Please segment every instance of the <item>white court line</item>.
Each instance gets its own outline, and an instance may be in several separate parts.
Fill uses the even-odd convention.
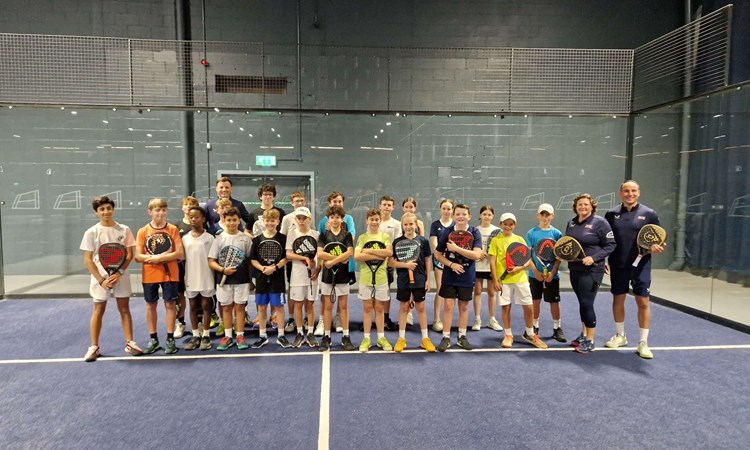
[[[342,356],[361,356],[396,355],[395,352],[374,351],[366,353],[338,351],[331,352],[305,351],[303,352],[274,353],[221,354],[171,355],[145,355],[140,357],[126,356],[109,357],[104,355],[98,359],[96,363],[119,361],[139,362],[158,361],[196,360],[201,359],[244,358],[279,357],[314,356],[325,356],[329,355]],[[459,349],[450,349],[445,353],[452,353],[468,355],[475,353],[515,353],[538,352],[573,352],[573,347],[556,347],[547,349],[529,348],[481,348],[470,351]],[[717,345],[670,347],[649,347],[653,351],[730,350],[743,349],[750,349],[750,344],[731,344],[729,345]],[[32,359],[0,360],[0,365],[43,363],[83,362],[83,357],[69,358]],[[636,351],[636,346],[613,349],[598,346],[594,353],[605,351]],[[411,349],[402,352],[406,354],[412,353],[427,354],[423,349]]]
[[[322,365],[320,397],[319,426],[318,443],[318,450],[329,450],[329,440],[330,430],[329,426],[330,382],[330,352],[324,352],[323,356]]]

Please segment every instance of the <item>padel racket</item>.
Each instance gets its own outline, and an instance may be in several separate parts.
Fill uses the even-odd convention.
[[[563,236],[555,243],[554,250],[555,257],[556,257],[564,261],[573,262],[583,260],[586,256],[582,246],[575,238],[568,236]]]
[[[372,284],[373,288],[376,284],[376,273],[379,268],[384,264],[384,260],[380,259],[373,259],[371,260],[365,261],[365,263],[371,272],[372,276]],[[385,243],[378,241],[368,241],[363,245],[363,249],[385,249]]]
[[[643,256],[649,254],[653,244],[662,245],[666,242],[667,234],[665,229],[660,226],[653,224],[647,224],[640,229],[637,236],[638,254],[632,265],[633,267],[637,267]]]
[[[296,255],[307,257],[313,262],[317,251],[317,240],[311,236],[299,236],[292,244],[292,250]],[[305,265],[307,269],[310,287],[310,292],[312,295],[312,271],[314,267],[309,266],[306,260],[300,261]]]
[[[335,242],[330,242],[323,247],[324,252],[325,252],[336,257],[343,255],[347,250],[343,243],[334,241]],[[339,263],[329,269],[332,275],[331,280],[332,289],[331,302],[336,302],[335,284],[336,286],[336,276],[341,267],[345,265],[345,263]]]
[[[458,246],[463,249],[470,250],[473,248],[473,243],[474,241],[473,234],[467,231],[459,231],[455,230],[450,232],[448,236],[448,241],[452,242]],[[453,253],[455,261],[462,265],[466,267],[467,258],[457,253]]]
[[[528,247],[522,243],[518,242],[513,242],[508,247],[505,254],[506,268],[500,279],[502,282],[508,274],[508,272],[518,266],[523,266],[530,259],[531,255]]]
[[[274,239],[265,239],[258,244],[257,253],[259,260],[263,266],[269,266],[276,265],[284,258],[284,250],[278,241]],[[271,284],[271,277],[267,275],[267,284]]]
[[[124,263],[126,259],[127,252],[125,247],[118,243],[105,243],[99,247],[97,254],[100,263],[109,275],[112,275],[120,269]]]
[[[224,268],[230,268],[235,269],[241,265],[245,258],[245,253],[241,248],[231,245],[227,245],[220,250],[218,258],[218,263]],[[223,287],[228,276],[224,274],[219,284],[220,287]]]
[[[543,276],[546,277],[549,271],[551,265],[555,259],[554,246],[555,248],[555,240],[549,238],[545,238],[538,241],[534,246],[533,251],[536,256],[543,265]]]
[[[146,251],[151,255],[159,255],[170,251],[173,245],[171,237],[166,232],[157,232],[151,234],[146,237],[145,246]],[[163,264],[167,277],[171,278],[171,274],[167,262],[161,264]]]
[[[417,261],[420,253],[421,246],[417,240],[411,239],[404,239],[397,242],[394,247],[394,253],[397,261],[405,263]],[[408,272],[410,285],[415,283],[413,270],[409,269]]]
[[[502,229],[499,228],[494,230],[489,234],[484,250],[485,253],[488,253],[492,240],[497,236],[501,234],[502,234]]]

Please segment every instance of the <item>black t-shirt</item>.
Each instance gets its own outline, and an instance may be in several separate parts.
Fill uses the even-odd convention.
[[[282,267],[269,276],[265,275],[259,270],[256,271],[256,293],[284,293],[286,289],[285,280],[285,272]],[[280,233],[276,233],[273,237],[267,238],[262,234],[252,239],[252,246],[249,259],[259,261],[261,265],[267,265],[264,261],[260,260],[258,253],[259,245],[262,241],[273,240],[280,244],[282,251],[282,258],[285,258],[286,236]]]
[[[262,220],[263,214],[265,210],[259,207],[250,212],[250,219],[248,223],[248,230],[253,233],[253,227],[256,221]],[[273,205],[272,208],[278,211],[280,216],[279,218],[279,222],[276,229],[278,231],[280,231],[282,221],[285,215],[286,214],[284,210]]]
[[[330,269],[324,266],[322,273],[322,282],[328,284],[348,284],[349,280],[348,265],[348,260]],[[318,247],[325,248],[328,243],[335,242],[339,242],[343,244],[346,250],[347,249],[354,246],[352,235],[343,228],[338,234],[334,234],[331,230],[326,230],[325,233],[320,234],[318,241]],[[335,279],[334,281],[333,273],[335,269]],[[320,264],[324,264],[324,261],[320,261]]]

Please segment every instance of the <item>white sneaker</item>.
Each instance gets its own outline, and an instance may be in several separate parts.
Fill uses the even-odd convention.
[[[176,327],[175,325],[174,338],[178,339],[183,337],[186,330],[186,325],[181,323],[177,322]]]
[[[627,346],[628,342],[625,334],[616,334],[608,341],[604,344],[608,348],[617,348]]]
[[[494,317],[491,317],[488,324],[488,328],[499,332],[504,330],[504,329]]]
[[[406,320],[408,326],[409,325],[413,325],[414,323],[414,318],[412,312],[408,312]]]
[[[646,359],[651,359],[653,358],[653,354],[650,350],[646,341],[640,341],[637,347],[637,352],[640,357]]]
[[[436,332],[441,332],[443,329],[443,325],[441,321],[439,320],[435,320],[432,326],[432,330]]]
[[[343,332],[343,328],[340,316],[337,314],[335,317],[334,324],[335,330],[337,333],[341,333]]]
[[[89,347],[85,356],[84,360],[87,362],[92,362],[96,360],[100,355],[99,348],[99,346],[94,345]]]
[[[319,337],[324,335],[325,327],[323,319],[321,317],[318,322],[316,328],[315,326],[314,335]]]
[[[481,318],[477,317],[474,322],[472,326],[472,330],[474,331],[478,331],[481,329],[482,325],[482,323]]]

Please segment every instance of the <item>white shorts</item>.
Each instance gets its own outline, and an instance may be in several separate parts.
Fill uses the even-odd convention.
[[[386,301],[390,300],[390,295],[389,288],[388,284],[378,285],[380,286],[375,286],[360,284],[359,287],[358,297],[362,300],[371,300]]]
[[[349,295],[350,291],[350,285],[347,283],[335,284],[335,296]],[[333,295],[333,285],[325,283],[320,283],[320,295]]]
[[[216,296],[220,305],[225,306],[233,304],[247,304],[250,296],[249,284],[247,282],[242,284],[227,284],[223,286],[216,286]]]
[[[293,301],[305,301],[303,300],[313,301],[316,299],[318,290],[318,283],[312,283],[312,290],[309,285],[305,286],[293,286],[289,288],[289,299]],[[337,290],[338,293],[338,287]]]
[[[132,294],[132,290],[130,282],[130,275],[128,271],[125,271],[120,280],[111,290],[106,289],[99,284],[97,278],[91,276],[89,293],[94,302],[105,302],[110,298],[129,298]]]
[[[502,292],[499,296],[499,304],[503,306],[511,304],[511,298],[514,298],[515,304],[524,305],[532,305],[532,298],[530,288],[528,283],[520,283],[516,284],[502,284]]]
[[[216,290],[214,289],[206,289],[208,290],[200,291],[194,291],[186,290],[185,294],[188,299],[192,299],[198,296],[199,295],[203,297],[209,298],[213,296],[216,292]]]

